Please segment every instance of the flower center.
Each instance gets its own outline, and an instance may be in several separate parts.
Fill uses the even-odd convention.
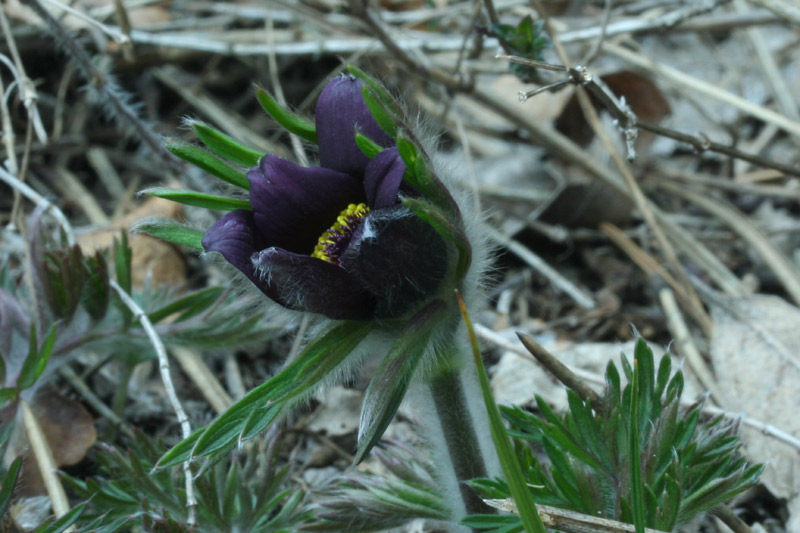
[[[338,216],[335,223],[320,236],[311,256],[339,266],[339,258],[345,250],[351,239],[353,233],[358,226],[360,222],[370,211],[369,207],[363,203],[357,204],[349,204]]]

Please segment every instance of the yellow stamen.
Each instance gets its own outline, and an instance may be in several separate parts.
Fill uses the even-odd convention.
[[[338,264],[338,255],[346,245],[352,233],[356,227],[358,221],[368,214],[370,210],[368,206],[362,202],[358,204],[349,204],[337,217],[335,223],[320,236],[311,256],[333,264]]]

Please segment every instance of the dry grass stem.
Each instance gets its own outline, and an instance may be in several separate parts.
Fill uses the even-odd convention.
[[[663,278],[677,294],[682,304],[692,315],[706,336],[710,338],[713,326],[710,318],[703,307],[696,308],[692,304],[689,296],[684,290],[684,285],[680,284],[659,262],[637,245],[618,228],[612,224],[602,223],[599,228],[635,263],[643,270],[650,275],[654,274]]]
[[[673,340],[677,353],[685,357],[695,375],[704,388],[709,391],[714,402],[718,405],[723,405],[723,397],[716,383],[714,376],[696,346],[686,323],[678,307],[673,291],[666,287],[659,290],[659,297],[667,322],[668,327],[673,336]]]
[[[564,277],[548,264],[539,256],[517,241],[508,237],[492,227],[484,226],[484,230],[487,232],[491,239],[506,248],[528,264],[532,268],[541,275],[548,279],[553,285],[569,296],[581,307],[585,309],[592,309],[597,305],[588,290],[579,287],[574,283]]]
[[[744,113],[773,124],[794,135],[800,135],[800,123],[775,111],[755,104],[741,97],[695,78],[667,65],[656,62],[640,53],[634,52],[621,46],[605,41],[602,49],[635,66],[644,69],[656,76],[667,80],[690,92],[702,94],[732,106]]]
[[[171,349],[170,352],[182,369],[216,413],[220,414],[228,409],[234,403],[231,397],[203,360],[198,352],[182,347],[176,346]]]
[[[749,245],[763,260],[781,282],[788,293],[796,303],[800,304],[800,274],[795,267],[784,254],[780,252],[760,230],[746,217],[723,200],[718,198],[712,199],[693,190],[667,182],[663,182],[659,185],[666,191],[694,204],[715,217],[727,225],[744,239]]]
[[[67,241],[70,246],[75,244],[75,234],[69,221],[62,211],[54,204],[49,201],[29,186],[21,181],[0,166],[0,179],[13,189],[18,191],[36,205],[45,210],[49,210],[62,228],[67,238]]]
[[[545,505],[537,504],[536,508],[544,525],[548,528],[568,533],[633,533],[637,531],[634,525],[604,518],[600,518],[576,512]],[[517,513],[516,505],[511,499],[505,500],[491,500],[483,500],[491,506],[499,510],[512,513]],[[658,530],[650,528],[643,528],[644,533],[663,533]]]
[[[162,382],[169,401],[176,415],[182,431],[182,438],[187,439],[191,433],[191,427],[185,411],[178,396],[171,378],[169,359],[165,348],[158,334],[146,314],[130,296],[112,279],[109,283],[122,301],[134,315],[134,319],[140,323],[157,354]],[[197,503],[194,493],[194,486],[190,460],[183,464],[186,490],[186,503],[188,514],[187,522],[190,526],[196,524],[195,512]]]
[[[59,372],[67,381],[74,390],[79,393],[86,402],[104,418],[108,420],[114,427],[119,429],[129,438],[134,438],[135,434],[133,427],[110,408],[95,394],[81,377],[67,364],[59,368]]]
[[[70,505],[64,489],[57,475],[57,469],[50,446],[44,433],[30,406],[24,399],[19,399],[19,405],[22,416],[23,425],[27,434],[29,444],[44,482],[54,513],[58,518],[70,511]]]
[[[781,19],[792,23],[796,25],[800,25],[800,9],[797,5],[785,0],[748,0],[753,4],[763,7],[771,11]]]

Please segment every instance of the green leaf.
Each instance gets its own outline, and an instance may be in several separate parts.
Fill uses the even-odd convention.
[[[9,466],[2,484],[0,487],[0,517],[5,517],[10,504],[15,486],[22,464],[22,457],[16,457]]]
[[[156,323],[171,315],[179,313],[182,314],[171,323],[181,322],[206,310],[220,298],[225,291],[223,287],[211,287],[191,293],[157,310],[147,314],[152,323]]]
[[[60,533],[66,530],[75,523],[83,512],[87,504],[88,503],[83,503],[74,507],[60,518],[54,521],[48,520],[36,529],[35,528],[34,533]]]
[[[393,418],[404,396],[419,363],[426,351],[434,329],[440,326],[446,311],[444,302],[437,299],[426,306],[410,319],[373,376],[365,393],[360,419],[357,450],[354,461],[356,465],[360,463],[378,441]]]
[[[364,155],[371,159],[385,149],[379,145],[360,132],[355,133],[355,140],[357,145]]]
[[[94,321],[99,321],[104,317],[107,311],[110,300],[109,272],[107,263],[103,255],[98,250],[94,256],[86,257],[83,263],[86,274],[86,279],[82,294],[82,302],[87,312]]]
[[[198,122],[194,122],[193,127],[199,139],[213,152],[223,158],[248,167],[253,167],[259,164],[260,159],[264,154],[254,149],[241,144],[225,134],[207,125]]]
[[[17,380],[17,389],[23,390],[33,385],[41,375],[45,369],[53,348],[55,341],[55,337],[57,328],[56,324],[52,324],[47,337],[39,348],[35,327],[32,323],[30,331],[29,350],[28,355],[24,361]]]
[[[208,173],[226,182],[238,187],[249,190],[250,185],[244,173],[225,162],[214,155],[199,147],[180,144],[167,144],[167,149],[178,157],[194,165]]]
[[[0,387],[0,407],[2,407],[9,401],[17,397],[19,390],[17,387],[7,387],[9,388]]]
[[[552,464],[550,468],[554,480],[567,499],[572,502],[580,502],[580,496],[577,490],[576,481],[574,475],[573,468],[564,450],[558,442],[547,435],[544,435],[543,442],[543,446],[548,457]]]
[[[258,435],[267,427],[275,421],[283,412],[283,404],[276,404],[274,405],[254,410],[248,418],[241,432],[240,440],[245,441]]]
[[[662,357],[659,366],[658,373],[656,379],[654,395],[654,401],[658,401],[661,397],[666,389],[669,379],[671,371],[671,356],[666,352]]]
[[[681,503],[681,492],[679,483],[673,477],[668,474],[666,477],[665,494],[662,499],[659,509],[661,516],[660,522],[655,523],[655,527],[659,528],[665,531],[671,531],[675,529],[679,516],[679,511]]]
[[[549,424],[543,424],[542,429],[544,434],[556,442],[560,448],[574,456],[576,459],[598,470],[602,470],[603,466],[594,456],[585,450],[572,434],[570,430],[552,410],[543,398],[539,395],[535,395],[537,405],[542,414],[549,422]]]
[[[482,394],[489,418],[491,435],[512,496],[517,506],[525,531],[529,533],[546,533],[545,528],[542,522],[518,462],[496,404],[482,359],[476,335],[463,300],[457,292],[460,309],[466,326],[473,352],[474,363],[477,371]]]
[[[375,93],[380,99],[384,106],[393,114],[398,117],[403,115],[402,110],[390,93],[381,85],[361,69],[353,65],[348,65],[347,68],[351,75],[364,81]]]
[[[268,93],[262,89],[258,89],[257,94],[258,101],[265,110],[274,120],[288,131],[306,140],[315,144],[317,143],[317,136],[314,124],[290,112],[283,107]]]
[[[176,244],[182,245],[196,250],[203,251],[202,240],[204,233],[184,225],[174,220],[159,218],[147,218],[136,223],[134,229],[148,234],[154,237]]]
[[[516,529],[506,531],[523,531],[523,527],[519,517],[515,515],[481,514],[474,514],[466,517],[461,521],[461,525],[474,529],[485,530],[495,530],[505,528],[513,525]]]
[[[239,209],[251,210],[250,201],[212,195],[193,191],[167,188],[163,187],[157,187],[141,191],[145,194],[165,199],[187,205],[210,209],[228,211]]]
[[[463,230],[452,223],[445,214],[431,203],[417,198],[407,198],[402,198],[403,204],[429,225],[444,239],[456,247],[458,257],[455,272],[455,279],[459,281],[463,279],[471,263],[472,257],[472,250],[469,242]]]
[[[199,428],[191,433],[190,436],[184,439],[170,449],[159,459],[154,468],[157,470],[175,466],[183,463],[192,459],[192,451],[197,442],[207,428]]]
[[[420,185],[417,182],[417,176],[415,175],[416,161],[421,156],[418,147],[412,142],[403,136],[397,137],[397,143],[398,153],[406,167],[406,173],[403,178],[408,184],[415,188]]]
[[[127,233],[121,232],[119,241],[115,238],[113,242],[113,248],[115,271],[118,285],[127,293],[130,294],[132,289],[132,278],[131,274],[132,256],[132,251],[128,243]]]
[[[634,358],[638,363],[639,377],[639,381],[637,389],[638,399],[637,407],[639,424],[638,432],[642,435],[646,435],[650,420],[655,418],[653,409],[655,404],[659,400],[653,400],[654,382],[654,360],[652,351],[641,336],[637,341],[634,351]]]
[[[631,403],[630,408],[631,417],[628,421],[629,430],[628,441],[628,452],[630,460],[630,473],[633,519],[636,533],[644,533],[646,525],[645,520],[644,488],[642,479],[641,454],[639,435],[638,413],[639,391],[639,361],[635,358],[632,376],[630,399]]]
[[[403,177],[403,181],[418,192],[423,198],[442,210],[446,218],[461,225],[461,216],[457,205],[447,189],[429,170],[426,158],[418,146],[400,134],[397,138],[398,152],[406,167]]]
[[[196,457],[209,455],[236,442],[246,425],[253,410],[280,404],[307,392],[336,369],[374,327],[370,322],[349,321],[338,325],[328,330],[325,334],[311,342],[295,360],[269,381],[254,389],[207,427],[204,433],[198,440],[192,453]]]
[[[570,410],[578,430],[593,457],[605,468],[612,468],[612,462],[611,457],[606,447],[598,430],[597,423],[588,404],[584,404],[574,391],[568,389],[567,393]]]
[[[384,104],[379,96],[376,92],[369,84],[364,84],[361,89],[364,101],[376,122],[383,131],[392,138],[396,138],[398,133],[397,118]]]

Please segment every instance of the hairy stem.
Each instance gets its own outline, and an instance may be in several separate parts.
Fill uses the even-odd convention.
[[[438,419],[444,436],[447,454],[451,460],[455,476],[459,483],[460,492],[468,514],[483,513],[493,512],[465,482],[471,479],[487,476],[487,468],[480,448],[479,441],[472,418],[473,414],[469,409],[462,379],[464,370],[449,368],[440,372],[428,381]]]

